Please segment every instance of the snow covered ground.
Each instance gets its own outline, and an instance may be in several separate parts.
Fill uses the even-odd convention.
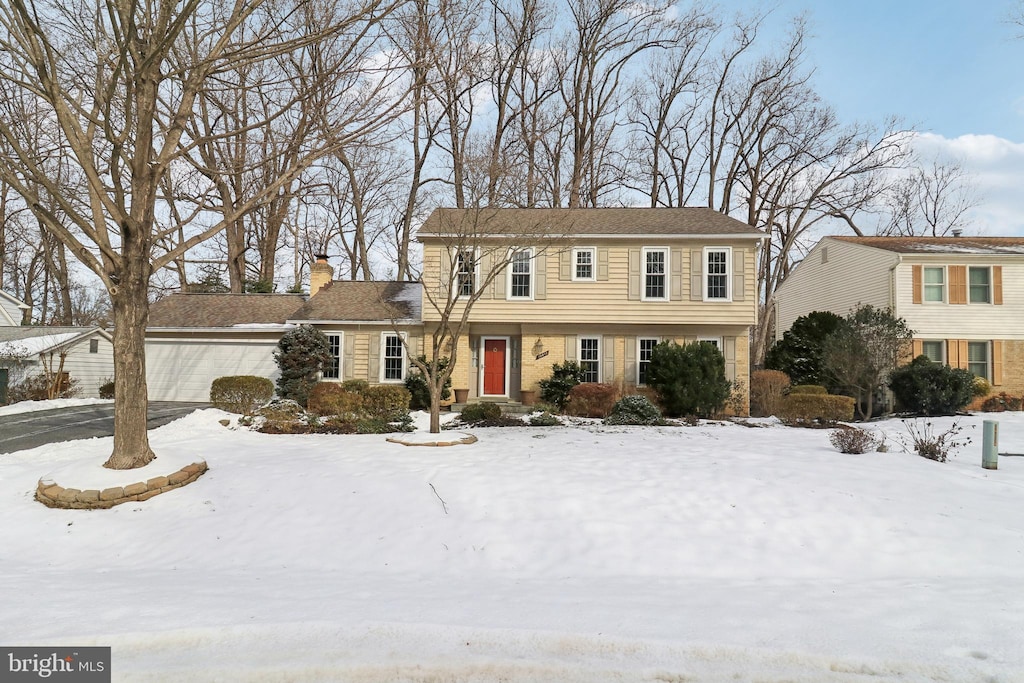
[[[981,469],[981,416],[961,419],[974,441],[945,464],[902,452],[894,440],[906,430],[898,420],[871,425],[888,433],[892,452],[844,456],[830,446],[827,431],[717,424],[672,428],[576,427],[471,430],[478,443],[447,448],[404,447],[379,436],[271,436],[223,428],[219,411],[203,410],[149,434],[168,465],[193,456],[205,459],[211,470],[196,483],[142,503],[89,512],[47,509],[31,499],[38,478],[107,458],[111,439],[71,442],[0,456],[0,643],[112,646],[114,680],[130,681],[677,682],[1024,682],[1024,457],[1001,457],[997,472]],[[1024,415],[998,414],[1001,451],[1024,452]]]
[[[53,409],[86,405],[109,403],[113,403],[113,399],[85,398],[71,398],[67,399],[59,399],[35,401],[22,401],[4,406],[0,406],[0,416],[27,413]]]

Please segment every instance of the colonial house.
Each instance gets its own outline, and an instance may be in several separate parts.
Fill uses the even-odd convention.
[[[461,319],[467,301],[472,301],[459,345],[452,385],[478,399],[519,401],[551,373],[551,365],[569,359],[580,361],[588,381],[612,383],[626,389],[643,383],[652,347],[660,340],[713,343],[724,353],[729,378],[745,398],[748,384],[748,337],[756,321],[756,251],[763,235],[743,223],[705,208],[657,209],[438,209],[424,222],[417,236],[423,247],[423,283],[338,281],[324,257],[312,266],[309,300],[293,295],[176,294],[153,304],[147,337],[147,363],[151,398],[170,400],[206,400],[211,380],[221,375],[248,374],[276,377],[271,351],[284,330],[298,324],[313,324],[327,335],[336,360],[324,372],[326,380],[364,379],[374,383],[403,382],[410,367],[408,355],[425,352],[424,343],[442,323]]]
[[[861,237],[832,236],[820,240],[775,293],[776,338],[780,338],[798,317],[817,311],[829,311],[843,316],[859,303],[890,308],[896,316],[903,318],[914,332],[913,354],[965,369],[989,380],[997,390],[1018,394],[1024,393],[1024,238],[998,237]]]

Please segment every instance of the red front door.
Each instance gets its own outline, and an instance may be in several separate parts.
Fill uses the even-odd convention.
[[[483,395],[505,395],[506,391],[505,384],[505,368],[506,340],[500,339],[484,339],[484,378]]]

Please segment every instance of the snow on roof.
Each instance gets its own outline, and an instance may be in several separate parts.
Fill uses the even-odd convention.
[[[38,355],[82,335],[81,331],[72,333],[50,334],[8,341],[0,342],[0,356],[23,358],[27,358]]]

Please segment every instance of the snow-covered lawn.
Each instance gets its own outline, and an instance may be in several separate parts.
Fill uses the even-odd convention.
[[[206,409],[150,433],[155,448],[168,462],[193,456],[205,459],[211,470],[196,483],[147,501],[94,512],[50,510],[31,500],[37,479],[76,461],[104,461],[111,439],[64,443],[0,457],[0,643],[113,646],[114,681],[474,681],[596,682],[601,681],[1010,682],[1024,680],[1024,458],[1001,457],[997,472],[981,469],[981,416],[962,419],[973,442],[944,465],[899,451],[843,456],[830,446],[827,431],[717,424],[672,428],[575,427],[471,430],[478,443],[448,448],[404,447],[379,436],[274,436],[226,429],[217,422],[226,414]],[[1024,452],[1024,416],[999,414],[1001,451]],[[898,420],[871,425],[894,436],[906,432]]]
[[[86,398],[72,398],[68,399],[59,399],[35,401],[24,401],[4,406],[0,406],[0,416],[27,413],[53,409],[96,404],[110,404],[114,401],[110,399]]]

